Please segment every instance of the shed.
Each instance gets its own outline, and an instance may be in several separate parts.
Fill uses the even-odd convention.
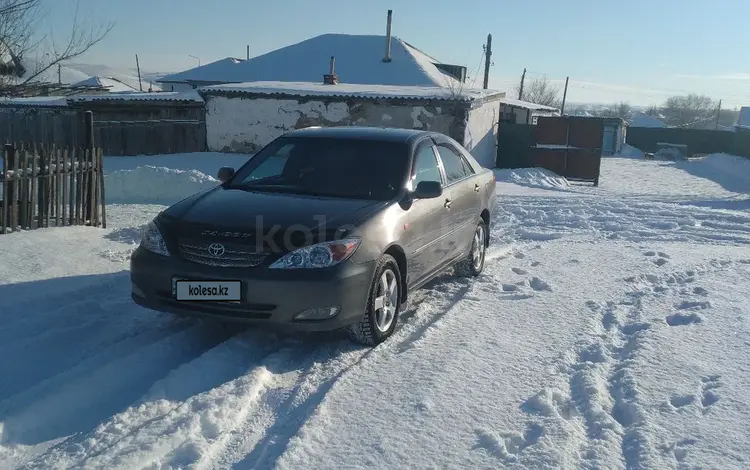
[[[500,101],[501,105],[499,122],[504,123],[535,125],[539,116],[559,116],[562,112],[557,108],[511,98],[502,98]]]
[[[735,132],[750,132],[750,106],[746,106],[741,108],[735,128]]]
[[[546,168],[571,180],[592,182],[597,186],[599,182],[601,160],[602,156],[609,156],[620,152],[625,141],[627,124],[623,119],[617,118],[570,116],[561,116],[557,117],[540,117],[535,128],[535,138],[536,144],[533,154],[533,161],[535,166]]]
[[[464,145],[484,167],[494,168],[496,149],[496,127],[501,99],[506,93],[487,90],[452,90],[442,87],[390,86],[381,85],[269,82],[253,82],[244,84],[211,86],[200,89],[206,103],[207,142],[209,150],[227,152],[254,152],[285,132],[311,126],[345,126],[354,125],[432,130],[445,133]]]

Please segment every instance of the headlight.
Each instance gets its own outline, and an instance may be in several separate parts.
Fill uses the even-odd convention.
[[[171,256],[166,246],[165,242],[161,233],[154,221],[150,221],[147,225],[142,235],[140,246],[154,253],[165,256]]]
[[[301,248],[291,252],[285,255],[271,265],[270,268],[275,269],[318,268],[330,267],[338,264],[348,259],[356,250],[360,243],[359,239],[351,238],[335,241],[320,243]]]

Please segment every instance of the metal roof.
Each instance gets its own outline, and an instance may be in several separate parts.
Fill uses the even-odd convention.
[[[199,88],[202,93],[209,95],[216,94],[234,94],[309,97],[366,98],[373,99],[400,99],[423,100],[463,101],[468,102],[478,99],[490,99],[504,97],[504,92],[479,89],[464,89],[454,91],[446,87],[430,86],[396,86],[369,84],[360,84],[342,83],[331,85],[321,83],[301,82],[248,82],[250,83],[216,85]]]

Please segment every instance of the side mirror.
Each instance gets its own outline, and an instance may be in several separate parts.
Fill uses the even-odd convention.
[[[233,176],[235,172],[234,168],[228,167],[221,167],[218,172],[217,177],[221,183],[225,182]]]
[[[443,193],[442,188],[442,183],[435,181],[421,181],[417,186],[413,193],[413,196],[418,199],[428,199],[440,197]]]

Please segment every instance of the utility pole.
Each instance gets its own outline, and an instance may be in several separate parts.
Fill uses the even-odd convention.
[[[716,118],[715,130],[718,130],[718,127],[720,118],[720,114],[722,105],[722,100],[720,99],[719,101]]]
[[[61,75],[61,65],[62,64],[58,63],[58,84],[60,85],[62,84]]]
[[[484,79],[483,88],[486,89],[488,88],[489,71],[491,63],[491,58],[492,52],[491,48],[492,44],[492,35],[488,33],[487,39],[487,43],[485,49],[485,62]]]
[[[564,111],[566,100],[568,85],[569,81],[569,77],[566,77],[565,85],[564,89],[564,93],[561,108],[561,115],[564,115]]]
[[[526,68],[524,68],[519,89],[518,100],[522,100],[523,95],[524,81],[525,83]]]
[[[138,56],[137,54],[135,55],[137,68],[139,83],[139,87],[140,91],[143,91],[142,84],[140,69]]]
[[[249,60],[250,58],[250,47],[249,43],[246,47],[246,60]]]

